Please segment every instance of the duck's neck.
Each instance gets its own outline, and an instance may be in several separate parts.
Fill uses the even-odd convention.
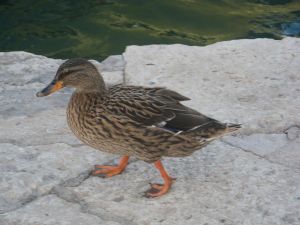
[[[90,104],[94,104],[96,102],[98,103],[103,101],[105,98],[105,94],[98,92],[89,92],[79,91],[75,91],[72,95],[71,100],[74,104],[79,106],[83,104],[84,103]]]
[[[107,91],[106,87],[104,85],[102,86],[94,86],[96,87],[91,86],[86,88],[76,88],[75,92],[76,94],[85,95],[96,95],[105,97],[104,96],[106,95]]]
[[[87,112],[89,112],[89,109],[95,107],[95,105],[101,105],[102,103],[105,99],[105,94],[102,94],[98,92],[89,92],[75,91],[72,95],[68,105],[67,112],[74,112],[77,114],[84,114]]]
[[[94,76],[91,76],[88,81],[84,82],[78,87],[77,87],[75,92],[79,94],[95,94],[99,96],[105,96],[107,92],[107,90],[103,79],[102,76],[97,73],[95,73]],[[92,78],[94,79],[91,79]]]

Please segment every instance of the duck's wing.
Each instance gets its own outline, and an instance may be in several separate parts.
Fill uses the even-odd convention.
[[[149,88],[134,86],[120,86],[114,86],[109,89],[109,97],[106,103],[106,108],[111,112],[115,114],[125,116],[146,126],[155,126],[163,128],[173,132],[186,131],[196,129],[204,125],[206,129],[210,127],[217,128],[217,127],[224,128],[225,125],[190,108],[181,104],[180,102],[190,100],[190,99],[174,91],[163,88]]]

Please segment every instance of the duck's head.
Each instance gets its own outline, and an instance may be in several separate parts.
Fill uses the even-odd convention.
[[[55,76],[52,82],[46,87],[35,95],[38,97],[46,96],[65,87],[71,87],[76,88],[77,91],[90,92],[103,92],[105,89],[104,81],[96,68],[92,63],[84,59],[77,58],[73,59],[70,59],[65,62],[59,67]]]

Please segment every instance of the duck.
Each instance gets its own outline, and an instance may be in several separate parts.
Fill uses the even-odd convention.
[[[154,198],[166,194],[170,189],[175,179],[168,174],[161,161],[163,157],[185,157],[202,148],[214,140],[239,129],[242,125],[231,123],[224,123],[204,115],[197,111],[180,103],[191,99],[164,87],[150,87],[127,85],[120,84],[107,87],[102,76],[95,66],[88,60],[80,58],[74,58],[66,61],[60,65],[53,80],[42,90],[37,93],[37,97],[47,96],[65,87],[70,87],[74,89],[66,110],[68,126],[77,138],[85,144],[97,150],[122,156],[118,165],[95,165],[91,175],[108,178],[122,173],[128,164],[129,158],[134,157],[147,163],[153,164],[159,172],[164,182],[162,184],[150,183],[150,189],[145,192],[145,197]]]

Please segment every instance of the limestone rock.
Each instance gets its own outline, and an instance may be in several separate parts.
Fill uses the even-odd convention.
[[[128,84],[155,86],[164,86],[176,90],[192,99],[188,104],[203,113],[220,120],[243,124],[243,134],[249,134],[255,132],[265,132],[272,133],[281,132],[294,125],[299,125],[300,99],[300,39],[294,38],[286,38],[280,41],[267,39],[243,40],[222,42],[204,47],[177,45],[129,46],[124,54],[124,58],[126,62],[125,79]]]
[[[128,225],[167,225],[174,224],[197,225],[201,224],[226,225],[246,224],[273,225],[300,225],[299,211],[300,207],[299,150],[300,78],[300,41],[296,38],[287,38],[279,41],[265,39],[228,41],[204,47],[175,45],[129,46],[123,56],[113,56],[102,62],[92,61],[102,73],[109,85],[125,81],[129,84],[153,86],[166,86],[192,98],[187,104],[203,113],[224,121],[242,123],[244,127],[236,134],[216,141],[189,157],[183,158],[165,158],[164,164],[171,175],[177,178],[169,194],[157,199],[148,199],[143,197],[143,192],[149,188],[149,182],[160,182],[161,178],[153,166],[132,158],[124,174],[107,179],[88,176],[94,164],[115,164],[118,157],[103,153],[85,146],[77,140],[69,130],[66,123],[65,110],[71,91],[67,89],[44,98],[36,98],[35,93],[50,82],[62,60],[52,59],[23,52],[0,53],[0,225],[79,225],[83,224]]]
[[[169,194],[161,198],[153,200],[142,197],[142,192],[149,188],[148,182],[157,182],[158,173],[154,169],[142,162],[132,162],[122,176],[103,181],[94,177],[86,180],[78,187],[66,187],[76,198],[83,199],[89,212],[102,216],[104,209],[112,218],[123,218],[124,224],[162,224],[166,225],[173,224],[185,224],[189,225],[208,224],[273,224],[277,225],[286,224],[297,224],[300,220],[297,210],[300,205],[298,198],[300,185],[299,176],[299,171],[292,171],[286,167],[270,162],[235,147],[230,146],[222,142],[217,141],[194,155],[183,159],[165,159],[164,164],[171,174],[177,178],[172,190]],[[295,222],[286,223],[287,220]]]
[[[103,70],[106,71],[124,71],[125,65],[126,64],[124,60],[122,55],[113,55],[111,56],[110,56],[103,61],[101,62]]]
[[[9,52],[5,53],[0,53],[0,80],[1,84],[0,91],[1,94],[0,99],[0,116],[7,119],[7,115],[12,116],[29,116],[38,112],[46,110],[52,107],[53,108],[65,107],[69,98],[70,92],[72,91],[66,88],[58,93],[56,93],[57,97],[56,98],[36,99],[35,93],[46,86],[53,78],[60,64],[64,62],[64,60],[50,59],[43,56],[40,56],[24,52]],[[102,64],[92,59],[92,63],[101,71],[104,78],[108,85],[115,84],[123,82],[123,72],[117,71],[103,70],[101,65]],[[106,63],[107,68],[110,63]]]
[[[79,205],[70,203],[63,200],[53,195],[43,196],[32,204],[28,205],[9,214],[9,216],[6,214],[0,217],[1,224],[13,225],[17,224],[40,225],[88,225],[99,225],[103,224],[108,225],[118,225],[120,224],[112,221],[104,221],[100,218],[94,215],[89,214],[82,212]]]
[[[299,137],[300,137],[300,128],[296,126],[292,126],[294,127],[291,127],[287,130],[285,132],[287,135],[288,139],[293,140]]]
[[[98,163],[108,161],[102,153],[91,149],[87,147],[76,147],[61,143],[51,144],[23,147],[11,144],[0,144],[1,163],[0,172],[1,177],[0,194],[0,213],[6,212],[16,209],[40,196],[47,194],[57,185],[77,185],[88,177],[93,165]]]

